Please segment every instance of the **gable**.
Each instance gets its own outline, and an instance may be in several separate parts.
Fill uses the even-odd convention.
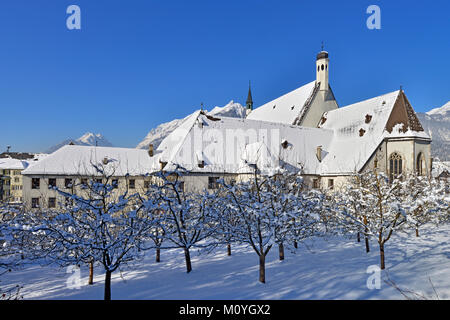
[[[397,98],[386,125],[385,129],[390,133],[392,133],[393,129],[396,125],[400,124],[402,125],[401,132],[405,132],[409,129],[419,132],[424,131],[422,126],[407,98],[403,91],[401,91]]]

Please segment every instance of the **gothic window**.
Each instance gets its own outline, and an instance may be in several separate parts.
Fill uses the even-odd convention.
[[[403,164],[402,158],[398,153],[394,152],[395,153],[392,153],[389,159],[389,171],[390,179],[391,181],[398,176],[402,174],[402,170]]]
[[[417,175],[422,176],[423,174],[424,176],[426,172],[425,163],[425,159],[423,153],[419,153],[419,154],[417,157],[417,161],[416,165]]]

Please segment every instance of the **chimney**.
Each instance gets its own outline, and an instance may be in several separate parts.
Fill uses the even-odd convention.
[[[150,157],[153,157],[154,155],[154,147],[152,143],[151,145],[150,143],[148,152]]]
[[[322,146],[318,146],[316,150],[316,154],[317,158],[319,161],[320,163],[322,160]]]

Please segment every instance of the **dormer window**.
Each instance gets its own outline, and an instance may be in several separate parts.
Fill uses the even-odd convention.
[[[365,119],[365,123],[367,124],[371,121],[372,117],[372,115],[366,114]]]
[[[366,131],[365,130],[361,128],[359,131],[359,136],[362,137]]]
[[[274,110],[276,107],[276,105],[274,105],[273,108]]]

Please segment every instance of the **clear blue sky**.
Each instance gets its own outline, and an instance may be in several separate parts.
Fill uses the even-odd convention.
[[[401,84],[416,111],[426,111],[450,101],[450,0],[420,1],[375,1],[191,0],[121,0],[1,0],[0,7],[0,152],[10,144],[15,151],[41,151],[67,138],[77,138],[87,131],[103,133],[115,146],[135,147],[150,129],[161,123],[185,116],[204,103],[207,109],[227,104],[231,99],[244,104],[247,95],[248,81],[252,81],[253,96],[256,107],[315,79],[315,57],[323,40],[330,55],[330,82],[338,102],[342,106],[398,89]],[[67,30],[66,25],[66,9],[71,3],[81,7],[81,30]],[[368,30],[366,9],[371,3],[381,7],[381,30]]]

